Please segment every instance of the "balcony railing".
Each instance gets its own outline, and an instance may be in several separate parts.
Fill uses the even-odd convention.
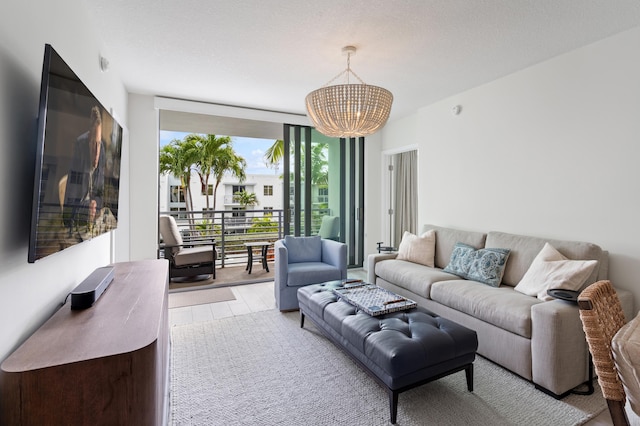
[[[165,212],[160,213],[174,216],[182,237],[184,244],[197,243],[215,241],[218,254],[217,264],[221,267],[237,264],[246,264],[247,258],[247,251],[244,243],[248,242],[263,241],[273,242],[283,237],[283,210],[252,210],[234,211],[222,210],[220,211],[197,211]],[[159,250],[161,257],[163,252]]]
[[[247,250],[244,243],[260,241],[267,241],[271,243],[284,237],[284,210],[264,209],[266,210],[227,210],[183,211],[159,212],[174,217],[185,245],[196,243],[215,241],[218,254],[217,265],[221,267],[247,263]],[[311,235],[317,235],[323,215],[331,214],[329,209],[312,209]],[[162,250],[158,250],[160,258],[165,254]],[[273,255],[270,249],[269,256]]]
[[[215,241],[218,254],[217,264],[222,267],[240,264],[246,264],[248,255],[244,243],[250,242],[265,241],[272,243],[284,236],[284,210],[263,209],[265,210],[249,210],[233,211],[227,210],[205,211],[182,211],[160,212],[160,214],[174,216],[185,245],[196,243]],[[309,235],[317,235],[323,216],[329,213],[329,209],[318,209],[312,211],[312,229]],[[163,256],[163,251],[159,250],[159,256]]]
[[[218,254],[217,264],[221,267],[247,263],[247,250],[244,243],[260,241],[267,241],[271,243],[284,237],[284,210],[265,209],[266,210],[229,210],[181,211],[161,212],[159,213],[173,216],[180,231],[184,244],[215,241]],[[312,209],[311,235],[317,235],[323,215],[331,214],[329,209]],[[165,254],[162,250],[158,250],[160,258]],[[272,256],[272,250],[268,252]]]

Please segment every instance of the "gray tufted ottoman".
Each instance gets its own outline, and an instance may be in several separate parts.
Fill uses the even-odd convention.
[[[476,332],[419,307],[414,309],[373,317],[338,299],[331,290],[342,286],[340,280],[299,288],[298,293],[302,328],[306,317],[310,318],[337,346],[341,348],[388,390],[391,423],[396,423],[398,394],[415,387],[465,369],[468,390],[473,392],[473,362],[478,344]]]

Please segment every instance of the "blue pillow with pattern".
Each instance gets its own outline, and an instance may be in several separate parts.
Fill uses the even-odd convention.
[[[471,265],[476,248],[459,242],[455,244],[455,245],[450,258],[449,264],[444,268],[444,271],[450,273],[466,278]]]
[[[485,248],[476,251],[473,261],[467,274],[468,279],[487,284],[494,287],[499,287],[501,283],[508,258],[510,253],[510,249],[496,248]]]
[[[461,243],[456,243],[449,263],[443,271],[455,274],[467,279],[477,281],[495,287],[499,287],[501,283],[508,258],[510,253],[510,249],[492,248],[475,249],[474,247]]]

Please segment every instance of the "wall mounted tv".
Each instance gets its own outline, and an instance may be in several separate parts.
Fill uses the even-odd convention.
[[[45,48],[40,97],[37,138],[37,146],[31,228],[28,261],[32,262],[115,229],[118,221],[118,203],[122,138],[122,128],[51,46],[47,44]]]

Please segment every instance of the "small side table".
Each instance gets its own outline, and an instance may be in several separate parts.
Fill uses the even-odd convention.
[[[560,289],[550,289],[546,291],[548,295],[554,298],[566,301],[577,305],[577,299],[580,293],[579,291],[568,290]],[[594,377],[593,372],[593,362],[591,353],[589,350],[588,355],[588,364],[589,372],[588,381],[585,383],[588,389],[584,390],[576,390],[574,389],[569,392],[579,395],[590,395],[594,393],[594,388],[593,381]]]
[[[397,248],[389,246],[382,246],[383,242],[377,242],[377,249],[379,254],[383,252],[389,253],[397,250]]]
[[[269,272],[267,261],[267,256],[268,248],[271,243],[269,242],[249,242],[244,244],[247,249],[248,259],[246,269],[250,275],[252,271],[252,265],[255,260],[261,260],[263,269]],[[261,248],[260,254],[254,258],[253,251],[255,247]]]

